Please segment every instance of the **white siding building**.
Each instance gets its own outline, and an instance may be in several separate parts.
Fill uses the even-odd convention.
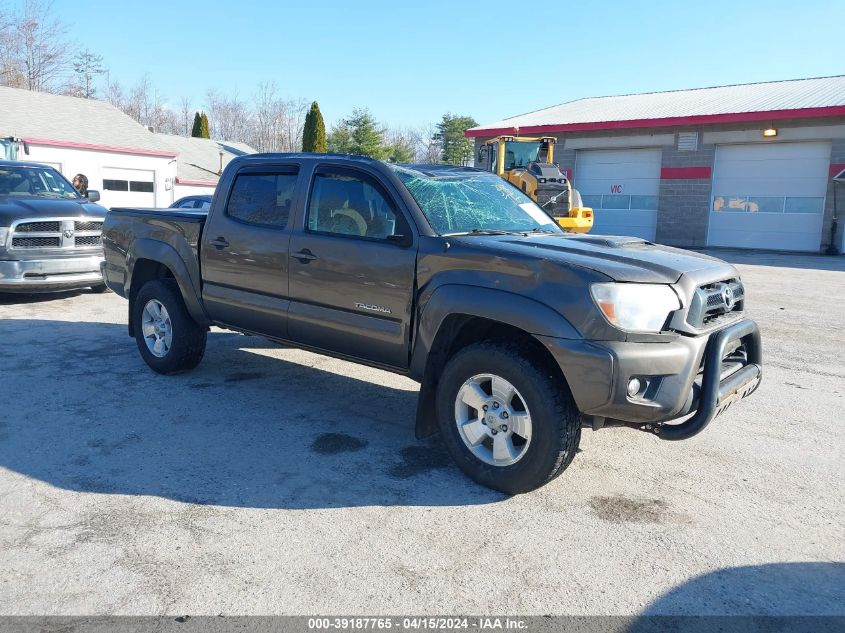
[[[200,193],[212,193],[217,183],[220,167],[237,155],[255,152],[246,145],[155,134],[109,104],[99,101],[0,87],[0,138],[14,137],[21,140],[26,150],[16,158],[49,164],[70,179],[79,172],[88,177],[90,189],[100,190],[102,204],[108,206],[166,207],[179,197]]]

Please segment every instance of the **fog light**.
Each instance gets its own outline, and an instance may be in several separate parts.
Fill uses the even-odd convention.
[[[637,395],[640,391],[641,383],[638,378],[630,378],[627,388],[627,393],[629,397],[633,397]]]

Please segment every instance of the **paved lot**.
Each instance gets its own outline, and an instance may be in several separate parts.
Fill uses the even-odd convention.
[[[581,452],[565,475],[536,493],[509,499],[478,487],[458,473],[436,441],[416,442],[413,435],[415,383],[390,374],[221,331],[212,332],[205,360],[195,372],[163,378],[146,369],[124,327],[126,303],[116,296],[81,293],[0,300],[0,614],[478,613],[555,614],[718,613],[845,613],[845,361],[845,259],[726,254],[739,264],[750,293],[751,314],[763,327],[767,374],[760,390],[696,439],[672,444],[630,430],[585,431]]]

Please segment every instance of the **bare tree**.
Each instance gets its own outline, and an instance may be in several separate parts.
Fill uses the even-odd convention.
[[[405,163],[412,162],[425,162],[419,159],[425,154],[421,136],[418,130],[410,128],[390,128],[385,131],[384,136],[385,144],[391,148],[391,156],[388,158],[393,162],[401,162]]]
[[[179,116],[180,114],[179,130],[178,134],[188,137],[191,136],[191,133],[193,121],[193,111],[191,99],[187,97],[182,97],[180,101],[180,105]]]
[[[20,88],[24,86],[24,77],[18,55],[17,47],[13,33],[14,18],[5,11],[5,7],[0,4],[0,85]]]
[[[253,147],[260,152],[268,152],[281,151],[285,129],[286,109],[286,103],[278,96],[275,82],[274,83],[260,84],[253,99],[253,107],[252,122],[249,133],[249,138],[245,140]]]
[[[310,105],[309,101],[302,99],[288,101],[286,104],[287,113],[286,120],[286,128],[285,143],[283,147],[283,151],[294,152],[301,151],[302,147],[302,141],[305,118],[309,109]]]
[[[19,72],[23,75],[24,85],[27,89],[37,91],[55,91],[60,89],[62,81],[69,69],[69,60],[73,49],[65,39],[66,27],[56,18],[48,16],[54,15],[52,2],[45,2],[41,0],[25,0],[20,14],[13,17],[12,25],[9,35],[11,39],[12,55],[17,62]]]
[[[426,164],[438,164],[441,162],[442,148],[442,144],[438,137],[438,132],[436,124],[428,124],[417,131],[420,141],[418,148],[418,153],[417,161]]]
[[[245,105],[236,95],[228,96],[223,95],[214,89],[207,91],[206,100],[206,112],[208,116],[211,128],[211,137],[219,140],[240,141],[246,141],[249,137],[249,130],[251,123],[251,118]]]

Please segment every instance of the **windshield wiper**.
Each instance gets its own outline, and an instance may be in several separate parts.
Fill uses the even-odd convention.
[[[517,231],[497,229],[490,229],[474,228],[473,230],[449,233],[442,234],[446,237],[454,236],[477,235],[526,235],[526,231]]]

